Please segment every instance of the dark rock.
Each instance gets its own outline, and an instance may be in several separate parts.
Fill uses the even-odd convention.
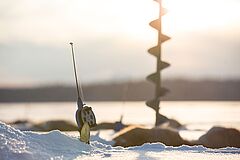
[[[78,127],[72,123],[67,121],[61,120],[52,120],[54,121],[50,121],[39,123],[41,124],[34,125],[35,130],[40,131],[49,131],[53,130],[68,131],[78,131]],[[102,123],[96,125],[98,126],[91,128],[92,131],[96,130],[107,129],[114,129],[115,127],[115,123],[109,123],[106,122]],[[126,127],[126,125],[123,125],[123,127]]]
[[[10,123],[9,124],[13,127],[22,131],[33,131],[34,129],[34,132],[36,128],[33,127],[34,125],[31,121],[27,120],[18,120],[14,121]]]
[[[210,129],[205,135],[201,136],[197,142],[199,144],[201,144],[206,147],[213,148],[231,147],[240,147],[240,132],[237,130],[233,128],[232,128],[214,127]]]
[[[30,123],[30,121],[26,120],[17,120],[10,123],[11,124],[15,124],[13,125],[21,124]]]
[[[190,143],[186,141],[181,138],[178,132],[172,129],[166,128],[162,128],[158,127],[150,129],[139,127],[134,126],[130,126],[122,130],[117,134],[113,140],[116,142],[115,145],[116,146],[121,146],[125,147],[141,145],[145,143],[149,143],[158,142],[164,143],[166,145],[175,146],[179,146],[184,144],[188,144]]]
[[[62,120],[52,120],[50,121],[44,122],[34,125],[34,128],[38,128],[35,130],[40,131],[49,131],[53,130],[68,131],[77,131],[78,129],[78,127],[70,122]]]
[[[97,126],[92,128],[91,130],[94,130],[92,131],[97,130],[112,129],[115,129],[116,125],[116,123],[105,122],[97,124]],[[123,123],[123,128],[127,127],[129,125],[124,125]]]

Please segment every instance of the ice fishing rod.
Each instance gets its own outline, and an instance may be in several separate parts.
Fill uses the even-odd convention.
[[[80,94],[79,85],[77,73],[76,66],[75,56],[74,51],[73,44],[74,43],[70,42],[72,54],[73,66],[75,78],[77,93],[78,99],[77,104],[78,102],[78,109],[80,106],[80,108],[84,105],[82,99],[84,98],[81,99]],[[83,94],[82,89],[81,88],[81,94],[83,98]]]
[[[77,73],[75,57],[73,44],[74,43],[70,42],[72,54],[73,66],[75,78],[77,93],[78,98],[77,102],[78,108],[75,115],[76,120],[80,134],[80,140],[84,142],[89,143],[90,133],[90,128],[91,128],[97,125],[96,123],[96,119],[91,107],[87,106],[83,101],[83,94],[81,86],[79,88],[79,85]],[[82,94],[82,99],[81,97]]]

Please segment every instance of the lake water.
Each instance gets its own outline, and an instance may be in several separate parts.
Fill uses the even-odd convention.
[[[240,130],[240,102],[233,102],[219,101],[215,102],[211,101],[165,101],[161,103],[161,107],[160,112],[170,118],[176,119],[183,124],[185,124],[188,129],[179,133],[188,139],[195,139],[204,133],[213,126],[218,126],[231,127],[236,128]],[[23,119],[27,119],[36,122],[44,121],[49,120],[60,119],[69,120],[75,123],[75,112],[77,107],[75,102],[65,102],[63,103],[0,103],[0,120],[5,122],[9,122],[14,120]],[[120,116],[123,115],[123,123],[130,124],[143,124],[149,126],[153,126],[155,121],[155,116],[154,111],[150,108],[145,106],[145,102],[89,102],[88,105],[92,106],[93,109],[96,115],[97,121],[98,123],[103,122],[114,122],[120,119]]]

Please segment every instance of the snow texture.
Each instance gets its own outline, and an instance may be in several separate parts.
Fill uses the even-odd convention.
[[[174,147],[166,146],[160,143],[145,144],[141,146],[129,147],[130,148],[117,147],[113,147],[106,141],[102,139],[97,135],[91,137],[91,144],[89,145],[83,143],[79,141],[78,137],[72,137],[63,133],[59,131],[52,131],[44,134],[27,131],[23,132],[19,130],[15,129],[10,126],[0,122],[0,160],[60,160],[64,159],[69,160],[93,160],[97,159],[132,160],[154,160],[158,159],[165,160],[180,160],[209,159],[213,160],[224,159],[230,159],[235,160],[240,159],[240,148],[235,148],[209,149],[202,146],[186,146]]]

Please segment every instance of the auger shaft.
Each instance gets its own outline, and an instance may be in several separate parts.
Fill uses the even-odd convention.
[[[146,105],[155,110],[156,114],[156,119],[155,126],[156,126],[164,122],[167,118],[159,113],[160,97],[165,95],[168,91],[167,89],[161,87],[161,70],[162,70],[168,67],[170,64],[166,62],[162,61],[161,57],[162,51],[162,43],[163,43],[171,38],[163,34],[162,33],[162,16],[166,14],[166,12],[164,8],[162,6],[162,0],[158,0],[157,2],[159,3],[159,18],[151,22],[150,23],[149,25],[158,31],[158,42],[157,46],[153,47],[148,50],[149,53],[153,55],[157,58],[157,61],[156,72],[151,74],[148,77],[147,75],[147,80],[148,80],[155,84],[155,94],[154,99],[150,100],[146,102]]]

